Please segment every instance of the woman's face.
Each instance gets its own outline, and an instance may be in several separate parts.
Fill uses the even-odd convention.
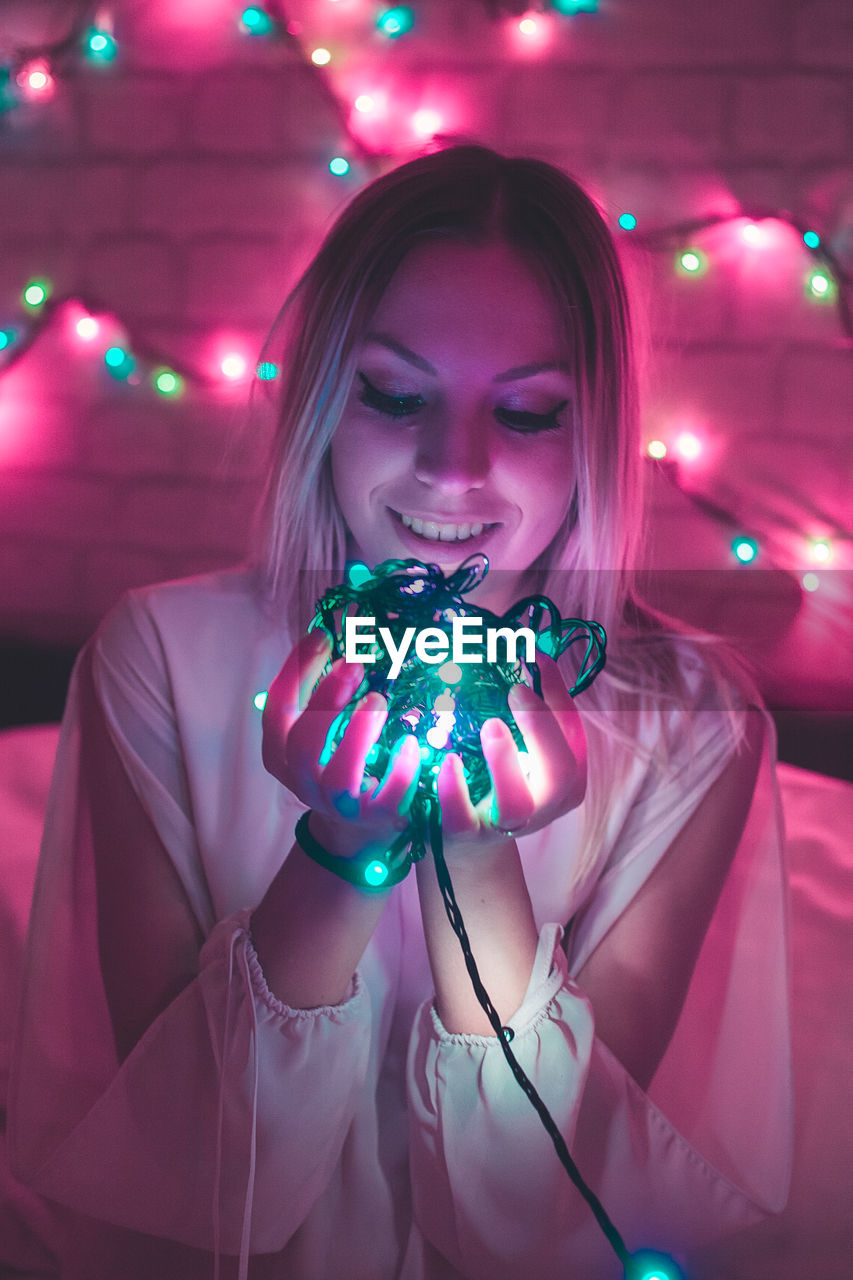
[[[474,247],[452,242],[431,242],[409,253],[383,296],[357,354],[357,374],[331,449],[335,494],[349,530],[348,554],[373,566],[387,558],[418,558],[452,572],[469,554],[482,551],[489,559],[491,575],[476,598],[496,610],[507,608],[522,590],[522,574],[550,543],[564,521],[573,486],[570,458],[573,385],[559,338],[560,327],[554,305],[523,261],[503,242]]]

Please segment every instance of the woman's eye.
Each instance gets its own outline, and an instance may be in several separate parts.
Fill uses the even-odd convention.
[[[363,374],[358,373],[363,387],[358,398],[365,405],[389,416],[396,417],[408,416],[418,411],[424,404],[424,399],[419,395],[405,396],[396,396],[382,392],[373,386]]]
[[[554,408],[550,413],[544,414],[511,410],[498,407],[495,411],[495,416],[500,423],[511,430],[523,433],[534,433],[559,429],[561,425],[557,417],[568,405],[567,399]]]

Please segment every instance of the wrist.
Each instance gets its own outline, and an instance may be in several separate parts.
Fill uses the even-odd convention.
[[[313,810],[309,810],[308,819],[308,829],[311,835],[333,857],[349,858],[368,853],[380,846],[378,842],[370,840],[361,829],[348,822],[332,818]]]
[[[352,853],[337,852],[321,842],[312,830],[312,820],[318,816],[318,828],[324,829],[322,816],[310,810],[301,816],[297,823],[295,832],[297,844],[309,858],[336,876],[358,888],[374,891],[389,889],[406,877],[412,864],[411,841],[407,831],[400,833],[394,842],[367,842],[361,837]],[[337,823],[332,824],[332,833],[337,827]]]

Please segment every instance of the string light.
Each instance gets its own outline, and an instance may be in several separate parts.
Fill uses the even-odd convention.
[[[326,66],[331,62],[332,56],[330,51],[324,47],[316,47],[311,54],[311,60],[314,65],[319,66]]]
[[[811,593],[817,591],[820,585],[820,580],[818,575],[812,571],[808,571],[803,574],[801,581],[803,589]]]
[[[694,461],[702,454],[702,443],[698,436],[694,433],[689,431],[683,431],[678,436],[676,440],[676,448],[680,456],[686,461]]]
[[[807,286],[808,290],[813,297],[820,300],[827,300],[833,295],[833,282],[828,273],[823,270],[818,269],[810,273],[807,279]]]
[[[44,59],[39,59],[25,66],[16,76],[16,82],[20,87],[25,96],[31,100],[38,100],[45,101],[52,97],[55,90],[55,83],[48,64]]]
[[[229,380],[234,381],[242,379],[246,374],[248,363],[245,357],[241,354],[232,352],[226,355],[220,362],[220,366],[223,376]]]
[[[618,224],[621,229],[628,231],[634,230],[637,225],[637,218],[631,212],[624,212],[618,219]]]
[[[831,559],[832,553],[832,549],[831,544],[828,539],[821,538],[811,540],[811,555],[814,560],[819,563],[826,563]]]
[[[739,536],[732,543],[732,550],[735,556],[740,562],[745,564],[750,563],[756,559],[759,550],[757,542],[753,539],[748,537]]]
[[[115,378],[121,380],[126,380],[134,373],[136,365],[133,355],[120,346],[116,345],[107,349],[104,355],[104,363],[111,375]]]
[[[413,130],[418,137],[425,138],[433,137],[440,131],[442,126],[441,118],[436,111],[428,109],[421,109],[414,113],[411,121]]]
[[[329,164],[329,169],[332,174],[336,176],[345,176],[350,170],[350,163],[343,157],[338,156],[333,158]]]
[[[704,254],[695,248],[691,248],[680,253],[676,261],[678,272],[687,275],[703,275],[707,267],[707,260]]]
[[[806,230],[803,234],[802,238],[805,245],[812,250],[817,249],[821,243],[821,238],[819,234],[813,230]]]
[[[25,305],[32,309],[36,309],[42,306],[46,302],[51,290],[50,284],[45,281],[31,281],[25,287],[22,294],[22,299]]]
[[[256,368],[256,376],[259,381],[267,382],[274,381],[278,376],[278,367],[275,363],[268,361],[260,361]]]
[[[92,316],[87,315],[80,318],[75,325],[75,332],[80,339],[85,342],[91,342],[97,337],[100,331],[100,326],[98,321]]]
[[[379,16],[376,24],[378,29],[389,38],[396,38],[409,32],[414,24],[414,12],[406,6],[397,6],[386,11]]]
[[[117,45],[113,37],[108,31],[94,29],[89,33],[86,43],[86,52],[93,61],[107,62],[112,61],[117,53]]]
[[[667,447],[666,443],[658,439],[649,442],[647,446],[647,454],[654,459],[659,460],[665,458],[667,454]]]
[[[265,10],[258,6],[249,6],[243,12],[240,19],[241,26],[246,33],[252,36],[265,36],[271,34],[275,28],[274,20]]]
[[[184,388],[183,380],[171,369],[162,369],[154,372],[152,376],[152,383],[159,394],[168,397],[175,397],[181,394]]]

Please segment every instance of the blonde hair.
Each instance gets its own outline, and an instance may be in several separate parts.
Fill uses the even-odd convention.
[[[343,575],[346,529],[334,494],[329,449],[355,376],[355,352],[385,289],[408,252],[427,239],[479,244],[500,238],[518,253],[551,294],[577,387],[570,474],[576,478],[561,531],[529,570],[531,583],[579,616],[599,620],[609,635],[609,667],[577,704],[590,736],[590,786],[585,835],[575,874],[580,879],[596,855],[606,824],[607,796],[636,754],[632,734],[621,713],[636,711],[649,696],[687,710],[694,701],[679,673],[686,631],[641,603],[635,581],[643,534],[643,465],[629,303],[622,269],[606,222],[589,196],[572,178],[548,163],[530,158],[508,158],[480,145],[458,145],[407,162],[365,187],[342,212],[285,304],[263,357],[282,368],[277,420],[257,529],[257,562],[264,589],[299,635],[320,592]],[[698,638],[723,706],[733,706],[727,665],[703,636]]]

